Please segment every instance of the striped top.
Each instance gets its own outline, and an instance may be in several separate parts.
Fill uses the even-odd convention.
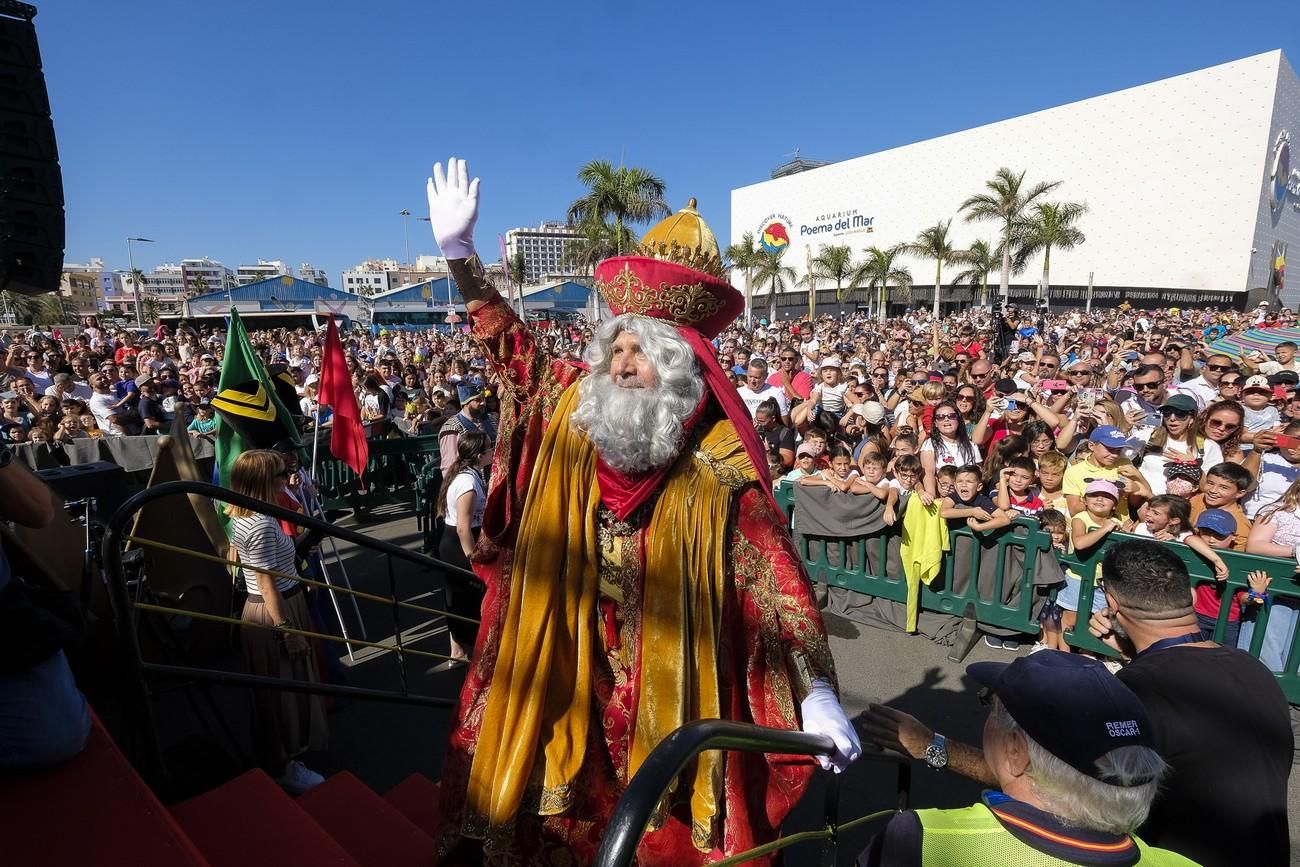
[[[288,574],[297,575],[295,548],[293,539],[285,533],[276,520],[266,515],[256,514],[245,517],[238,517],[231,520],[231,537],[239,557],[248,591],[252,594],[261,595],[256,570],[272,570]],[[279,591],[286,592],[298,583],[292,579],[276,577],[276,586]]]

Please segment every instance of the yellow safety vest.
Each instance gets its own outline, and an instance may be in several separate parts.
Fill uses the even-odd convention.
[[[922,864],[926,867],[1038,867],[1077,867],[1077,862],[1063,860],[1029,846],[1005,829],[999,820],[985,804],[978,803],[966,808],[948,810],[924,809],[915,811],[923,827],[922,850]],[[1197,867],[1196,863],[1173,852],[1149,846],[1136,837],[1131,837],[1141,853],[1137,864],[1141,867]]]

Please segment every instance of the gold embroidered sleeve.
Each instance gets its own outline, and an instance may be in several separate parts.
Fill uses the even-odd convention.
[[[786,524],[757,486],[751,485],[742,493],[733,541],[737,584],[745,582],[760,610],[760,615],[782,644],[792,690],[799,701],[808,693],[814,680],[825,680],[837,689],[837,677],[826,634],[811,582],[798,557]]]

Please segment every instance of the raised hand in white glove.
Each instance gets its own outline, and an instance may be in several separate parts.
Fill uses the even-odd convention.
[[[829,736],[835,743],[835,753],[830,756],[817,756],[818,763],[825,769],[840,773],[861,754],[860,738],[845,713],[833,689],[825,681],[814,681],[813,688],[801,705],[804,732]]]
[[[478,215],[478,200],[479,178],[469,180],[465,161],[449,157],[445,175],[441,163],[434,164],[434,175],[426,182],[432,231],[442,253],[447,259],[468,259],[474,255],[473,231]]]

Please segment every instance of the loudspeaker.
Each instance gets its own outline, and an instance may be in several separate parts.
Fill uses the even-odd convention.
[[[13,0],[0,0],[0,290],[31,294],[48,293],[59,289],[65,241],[65,219],[63,189],[51,112],[33,20],[38,10],[33,6]]]
[[[48,484],[65,502],[93,497],[97,499],[96,513],[104,523],[120,507],[127,497],[125,472],[121,466],[110,462],[96,462],[84,464],[38,470],[35,474]]]

